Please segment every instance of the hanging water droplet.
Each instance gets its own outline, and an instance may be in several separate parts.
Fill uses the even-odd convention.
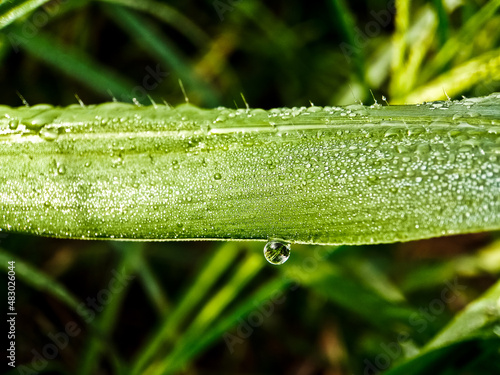
[[[264,248],[264,255],[267,261],[272,264],[276,265],[280,265],[287,261],[290,255],[290,244],[282,240],[269,240],[266,244]]]

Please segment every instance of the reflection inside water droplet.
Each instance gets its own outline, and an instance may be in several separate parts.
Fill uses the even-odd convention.
[[[287,261],[290,255],[290,244],[282,240],[269,240],[266,244],[264,248],[264,255],[267,261],[272,264],[276,265],[280,265]]]

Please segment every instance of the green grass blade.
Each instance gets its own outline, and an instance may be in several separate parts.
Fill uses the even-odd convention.
[[[4,1],[0,3],[0,29],[1,29],[18,19],[21,18],[38,7],[50,1],[48,0],[12,0],[8,1]]]
[[[404,65],[399,68],[397,89],[391,93],[391,104],[404,104],[404,101],[399,100],[399,98],[413,92],[421,70],[422,65],[425,61],[428,52],[433,45],[437,26],[437,20],[434,12],[430,11],[426,12],[421,12],[428,15],[428,17],[423,17],[425,21],[418,24],[418,36],[411,44],[408,48],[408,56]]]
[[[378,293],[373,292],[371,289],[348,277],[333,265],[324,262],[318,263],[313,272],[304,271],[300,266],[288,267],[284,274],[317,293],[326,297],[340,306],[358,315],[375,326],[394,331],[401,328],[401,324],[407,325],[409,317],[416,312],[411,308],[402,304],[394,303],[390,297],[382,296]],[[374,315],[374,311],[380,312]],[[351,298],[356,295],[356,299]]]
[[[260,271],[264,265],[263,258],[252,252],[246,259],[242,261],[230,280],[206,303],[181,337],[176,343],[175,347],[159,365],[153,364],[144,372],[147,373],[159,375],[170,369],[177,356],[182,353],[194,336],[198,337],[206,331],[210,325],[214,323],[219,315],[247,284]]]
[[[101,333],[104,335],[105,339],[94,336],[91,337],[87,344],[87,346],[80,358],[80,364],[78,368],[78,374],[83,375],[88,375],[93,374],[100,361],[101,354],[106,351],[112,334],[117,322],[118,315],[123,301],[131,283],[128,283],[113,294],[111,299],[99,317],[97,324],[100,328]],[[120,263],[117,268],[117,272],[126,280],[134,274],[136,264],[135,260],[140,257],[143,245],[138,245],[126,246],[122,251]]]
[[[143,245],[138,247],[135,253],[136,255],[133,260],[135,272],[137,275],[146,293],[152,304],[156,309],[159,316],[163,316],[169,312],[171,308],[170,303],[167,298],[157,277],[151,268],[146,255],[145,248],[145,242]],[[126,247],[127,242],[112,242],[113,247],[120,251],[135,251],[128,248],[134,249],[136,247],[134,243],[130,243],[130,245]]]
[[[401,287],[405,293],[414,293],[417,291],[421,292],[431,288],[434,288],[442,284],[442,280],[449,280],[458,277],[464,277],[468,278],[479,277],[484,277],[484,275],[490,275],[497,278],[500,274],[500,240],[496,240],[481,250],[473,254],[467,254],[450,259],[443,263],[434,263],[422,265],[405,274],[404,278],[400,283]]]
[[[15,267],[16,277],[37,290],[41,292],[49,294],[69,307],[83,318],[93,314],[86,306],[81,306],[81,302],[69,291],[61,284],[49,276],[22,260],[2,249],[0,249],[0,268],[7,272],[8,270],[8,261],[15,261]]]
[[[461,341],[484,336],[493,336],[497,333],[492,329],[496,324],[500,323],[500,316],[498,312],[500,309],[499,303],[500,299],[500,281],[499,281],[489,289],[479,298],[471,303],[461,312],[427,344],[423,351],[434,350],[451,345]]]
[[[279,301],[282,298],[280,293],[286,289],[290,284],[290,280],[285,278],[271,280],[241,303],[230,313],[223,317],[200,337],[194,332],[184,341],[184,345],[180,348],[176,350],[176,354],[168,364],[168,369],[162,373],[165,374],[174,373],[190,361],[198,354],[212,343],[220,338],[234,327],[238,320],[245,317],[261,305],[267,302],[271,303],[275,303],[275,299]]]
[[[424,373],[433,366],[433,363],[441,358],[441,353],[447,350],[450,346],[455,345],[461,342],[478,338],[484,339],[496,337],[497,343],[495,345],[498,351],[498,332],[500,332],[500,315],[498,314],[500,297],[500,281],[494,285],[478,299],[472,302],[461,312],[444,328],[414,357],[386,373],[388,375],[397,375],[401,374],[410,375]],[[497,328],[495,332],[495,324]]]
[[[206,263],[196,279],[183,295],[182,299],[177,303],[172,311],[166,315],[161,326],[158,330],[148,342],[146,346],[137,356],[131,367],[131,374],[139,374],[144,366],[147,364],[165,342],[171,341],[175,334],[179,331],[179,327],[206,295],[211,288],[232,263],[238,254],[236,244],[232,243],[227,243],[218,248],[216,252]]]
[[[237,270],[229,281],[225,284],[223,288],[216,293],[203,307],[191,323],[186,333],[188,335],[191,333],[199,333],[205,331],[214,321],[229,303],[236,298],[238,294],[247,283],[261,270],[264,265],[264,260],[260,254],[250,254],[245,260],[241,262]]]
[[[485,53],[460,65],[441,75],[434,80],[423,86],[415,90],[405,98],[397,101],[408,103],[417,103],[426,100],[439,100],[446,99],[446,93],[450,96],[457,96],[481,83],[486,83],[495,81],[500,79],[500,49]]]
[[[500,0],[492,0],[485,3],[485,5],[469,19],[456,35],[450,37],[444,45],[430,62],[422,74],[422,82],[425,82],[438,73],[454,58],[455,58],[460,50],[473,41],[475,36],[488,20],[493,17],[495,13],[500,6]]]
[[[103,66],[92,60],[92,58],[81,51],[69,46],[62,46],[60,42],[49,36],[41,32],[30,38],[25,38],[22,32],[18,27],[11,26],[6,33],[9,40],[13,42],[17,46],[25,50],[34,57],[41,60],[50,65],[59,71],[77,80],[95,92],[99,93],[105,98],[109,98],[110,93],[119,100],[132,102],[132,91],[134,84],[121,77],[115,72]]]
[[[391,67],[391,73],[392,75],[390,83],[390,89],[388,89],[393,97],[403,89],[405,79],[404,75],[407,46],[406,43],[409,26],[410,0],[396,0],[395,3],[396,12],[395,21],[395,30],[392,37],[393,45]]]
[[[444,4],[444,0],[433,0],[433,4],[436,10],[437,15],[438,19],[438,35],[439,45],[442,46],[445,44],[449,37],[450,33],[450,22],[448,16],[447,11]]]
[[[140,278],[146,292],[150,299],[153,303],[159,315],[162,316],[168,313],[172,308],[163,291],[159,281],[150,266],[147,260],[144,257],[142,252],[141,256],[138,260],[137,272]]]
[[[201,96],[201,101],[208,106],[213,106],[217,104],[217,100],[218,94],[194,72],[187,60],[177,48],[152,24],[142,17],[120,6],[110,5],[105,7],[110,17],[127,33],[143,48],[149,53],[157,58],[164,64],[170,67],[181,80],[186,87],[188,96],[199,93]]]
[[[405,297],[398,287],[388,278],[386,274],[370,261],[366,259],[351,258],[347,264],[353,275],[362,282],[364,286],[370,289],[389,302],[396,303],[401,303],[405,301]]]
[[[200,28],[175,8],[169,5],[158,1],[148,0],[137,1],[133,0],[100,0],[98,1],[115,4],[141,11],[157,18],[165,23],[170,25],[186,36],[194,43],[201,47],[205,48],[210,41],[210,39],[206,32]]]
[[[355,73],[360,83],[365,84],[365,63],[364,48],[357,43],[357,37],[355,33],[355,22],[354,17],[344,0],[330,0],[329,3],[332,16],[335,19],[333,24],[337,26],[339,30],[343,35],[345,41],[340,44],[341,49],[349,62],[352,55],[355,66]]]
[[[366,63],[366,77],[368,85],[372,89],[379,89],[391,74],[390,71],[391,62],[393,53],[392,39],[386,37],[384,42],[379,45]],[[406,36],[408,46],[413,46],[417,43],[423,43],[422,38],[422,32],[427,33],[428,27],[435,23],[436,18],[433,10],[429,7],[422,7],[415,15]],[[426,46],[422,46],[418,51],[422,51]],[[393,102],[392,97],[390,97],[390,102]],[[348,104],[352,102],[352,97],[348,103]],[[430,39],[427,43],[431,43]]]

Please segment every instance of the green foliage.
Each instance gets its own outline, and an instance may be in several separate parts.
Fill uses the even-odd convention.
[[[143,82],[144,67],[160,65],[171,75],[146,92],[155,99],[178,103],[182,97],[173,87],[182,78],[191,102],[204,106],[224,105],[230,107],[242,91],[252,106],[261,107],[304,105],[311,101],[323,104],[350,104],[354,97],[363,101],[371,101],[370,88],[379,100],[383,94],[393,103],[415,103],[446,98],[443,89],[452,97],[486,95],[498,89],[499,67],[486,65],[481,67],[482,77],[446,79],[450,68],[463,68],[470,74],[478,68],[468,64],[483,54],[484,58],[498,46],[499,1],[455,3],[437,0],[432,3],[397,1],[397,18],[392,2],[350,3],[334,0],[312,7],[275,5],[269,8],[260,1],[252,0],[230,3],[222,0],[202,3],[179,2],[112,0],[90,2],[86,0],[22,1],[12,0],[2,2],[0,9],[1,46],[7,51],[13,46],[14,51],[25,50],[27,55],[0,54],[4,61],[31,61],[29,68],[38,73],[46,62],[56,70],[51,74],[58,83],[49,90],[37,93],[30,89],[30,99],[66,105],[74,101],[73,96],[76,91],[85,103],[106,100],[113,96],[128,102],[134,96],[142,103],[148,101],[147,95],[135,88]],[[37,84],[32,79],[44,79],[36,74],[18,80],[13,91],[3,91],[0,97],[5,104],[16,104],[14,93]],[[11,63],[11,78],[23,76],[23,64]],[[107,80],[86,73],[98,69]],[[51,48],[37,48],[38,41],[50,43]],[[135,85],[120,76],[134,77]],[[91,23],[97,27],[84,28]],[[429,92],[428,87],[438,88]]]
[[[218,245],[200,242],[142,243],[61,240],[14,234],[1,238],[0,267],[6,273],[8,260],[17,260],[17,363],[33,370],[33,360],[69,322],[75,322],[80,330],[52,360],[39,360],[36,372],[69,374],[258,373],[310,373],[373,374],[379,371],[391,374],[499,374],[500,324],[500,244],[497,232],[387,245],[337,247],[292,245],[291,258],[279,268],[265,262],[262,244],[235,242]],[[372,103],[370,88],[379,102],[384,95],[390,103],[413,103],[465,96],[483,96],[499,90],[500,1],[396,1],[397,14],[382,0],[351,2],[333,0],[312,5],[300,2],[216,1],[105,0],[36,1],[0,0],[0,103],[5,114],[21,104],[15,93],[20,92],[31,105],[42,102],[63,106],[76,103],[75,92],[86,104],[114,99],[142,104],[184,101],[178,82],[181,78],[190,101],[198,106],[242,106],[240,91],[252,107],[309,106],[309,101],[322,105],[350,104],[357,100]],[[468,163],[481,161],[483,146],[498,149],[497,119],[481,137],[466,132],[472,139],[463,140],[472,156]],[[48,158],[54,158],[53,173],[59,173],[58,156],[71,154],[71,135],[56,134],[68,140],[64,149],[56,148],[57,142],[40,139]],[[37,169],[26,155],[13,161],[14,167],[26,166],[22,179],[51,166],[46,162]],[[482,120],[470,100],[469,116],[453,121],[479,124]],[[117,148],[109,150],[118,160],[121,140],[108,123],[107,131],[116,136]],[[450,188],[449,207],[457,207],[459,191]],[[156,82],[145,78],[158,68],[163,73]],[[26,131],[38,132],[42,125],[30,122]],[[4,174],[0,182],[3,195],[10,177]],[[429,105],[425,109],[445,116],[446,111]],[[86,157],[99,164],[101,156],[89,153]],[[479,208],[467,212],[472,218],[481,216]],[[448,144],[453,140],[438,132],[439,139]],[[317,228],[305,223],[301,227],[314,233]],[[423,199],[420,195],[408,193],[408,200]],[[497,192],[486,204],[498,204]],[[287,204],[294,216],[297,202]],[[72,108],[67,116],[84,113]],[[249,149],[264,153],[254,143]],[[25,214],[19,211],[9,224]],[[48,139],[54,135],[49,131],[41,134]],[[3,208],[0,218],[11,215]],[[383,107],[387,114],[398,109]],[[78,117],[67,121],[76,125]],[[39,209],[37,218],[46,214]]]

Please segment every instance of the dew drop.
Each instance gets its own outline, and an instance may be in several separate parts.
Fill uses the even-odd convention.
[[[219,123],[223,122],[227,120],[227,117],[223,115],[219,115],[214,121],[214,123]]]
[[[399,133],[399,129],[397,128],[388,128],[384,135],[386,137],[390,137],[397,136]]]
[[[214,179],[216,180],[220,180],[222,177],[220,173],[216,173],[215,175],[214,173]]]
[[[57,163],[57,174],[60,175],[64,175],[66,172],[66,167],[63,165],[59,163]]]
[[[265,257],[268,262],[274,265],[280,265],[287,261],[290,255],[290,244],[282,240],[278,240],[269,240],[266,244],[263,251]]]
[[[40,130],[39,135],[42,139],[43,139],[47,141],[55,141],[58,137],[59,133],[59,129],[57,128],[45,126]]]
[[[316,106],[311,106],[307,108],[306,111],[312,113],[316,112],[320,112],[324,109],[322,107]]]

